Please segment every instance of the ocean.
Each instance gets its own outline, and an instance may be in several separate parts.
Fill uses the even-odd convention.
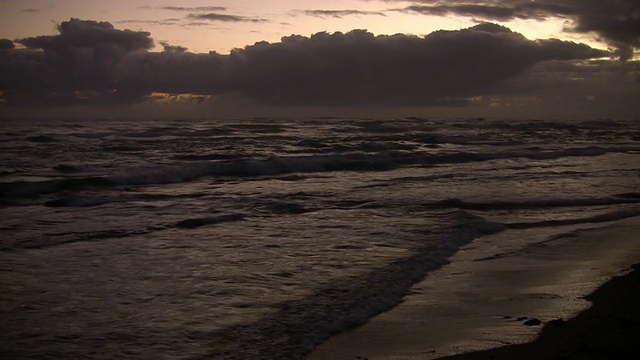
[[[497,254],[560,234],[575,226],[585,226],[640,215],[640,121],[614,120],[409,119],[291,118],[171,120],[47,119],[0,119],[0,357],[8,359],[300,359],[331,335],[364,323],[367,319],[400,303],[412,286],[440,266],[462,246],[482,236],[502,235],[494,250]]]

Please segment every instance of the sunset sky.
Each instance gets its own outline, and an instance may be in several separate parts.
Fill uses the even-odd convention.
[[[637,117],[640,112],[640,66],[636,55],[640,44],[640,3],[636,0],[603,1],[589,0],[486,0],[482,1],[390,0],[263,0],[195,0],[173,1],[130,0],[0,0],[0,116],[39,116],[43,114],[93,116],[215,116],[383,114],[441,116],[594,117]]]

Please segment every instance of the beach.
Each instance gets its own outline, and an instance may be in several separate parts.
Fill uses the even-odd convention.
[[[309,360],[334,359],[415,359],[519,359],[528,358],[543,359],[570,358],[581,359],[630,358],[638,352],[639,316],[637,306],[640,296],[638,270],[632,272],[633,265],[640,262],[640,218],[636,217],[606,224],[582,224],[580,228],[507,253],[487,255],[492,241],[491,236],[479,239],[464,247],[451,258],[451,262],[418,283],[399,306],[372,319],[365,325],[335,336],[320,346],[309,356]]]
[[[0,196],[0,359],[289,360],[495,358],[623,358],[636,355],[637,321],[636,266],[640,266],[640,1],[417,0],[183,1],[0,1]]]

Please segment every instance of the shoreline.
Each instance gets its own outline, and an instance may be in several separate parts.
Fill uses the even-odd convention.
[[[640,216],[601,225],[597,228],[579,229],[560,236],[520,247],[517,251],[490,255],[486,251],[496,239],[489,237],[479,239],[464,247],[450,259],[451,263],[432,273],[415,286],[400,305],[371,319],[366,324],[335,336],[319,346],[308,356],[308,360],[329,360],[367,359],[371,360],[432,359],[491,349],[495,350],[508,345],[533,343],[546,323],[563,323],[592,307],[592,303],[584,298],[615,277],[627,273],[632,265],[640,262],[640,242],[636,240],[640,231]],[[520,233],[512,232],[503,235],[501,242]],[[480,359],[487,355],[476,355],[468,359]]]
[[[640,351],[640,309],[637,305],[640,299],[640,263],[637,263],[629,274],[613,278],[587,297],[594,305],[568,321],[556,320],[547,323],[542,330],[540,336],[533,342],[445,357],[440,360],[520,359],[583,359],[587,360],[626,359],[636,359]]]

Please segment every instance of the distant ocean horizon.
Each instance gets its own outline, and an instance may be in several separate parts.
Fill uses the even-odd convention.
[[[439,267],[462,246],[482,236],[505,233],[535,242],[580,226],[640,215],[640,122],[636,120],[553,120],[389,118],[371,119],[326,117],[176,120],[0,119],[0,300],[0,358],[301,359],[327,337],[364,323],[367,319],[398,304],[414,284]],[[506,252],[513,244],[496,244]]]

